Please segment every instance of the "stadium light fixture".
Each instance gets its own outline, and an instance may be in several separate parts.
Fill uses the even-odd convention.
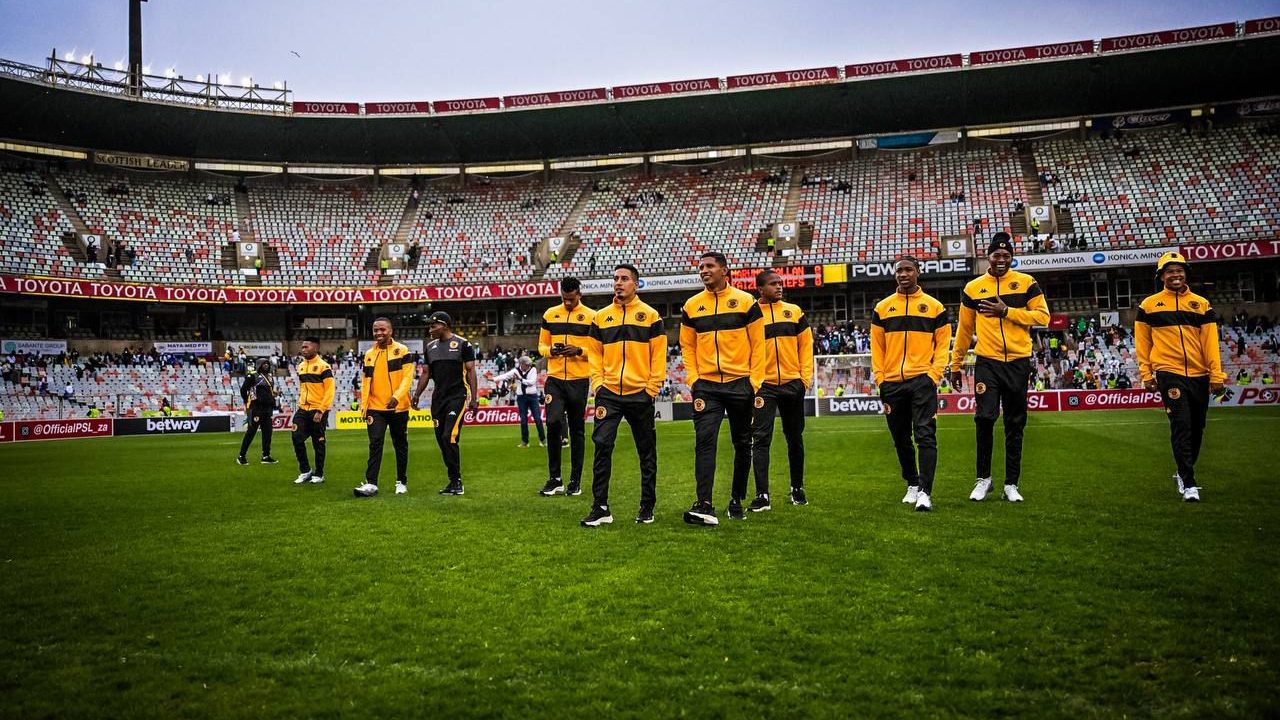
[[[81,63],[87,65],[92,64],[92,54],[86,54],[81,57]]]
[[[73,50],[67,52],[64,56],[64,60],[71,62],[75,61],[76,55],[74,50]]]
[[[231,77],[229,73],[223,73],[218,76],[217,80],[218,84],[227,85],[231,84]]]
[[[113,68],[117,71],[124,71],[124,61],[118,60],[113,64]]]
[[[196,77],[196,82],[201,83],[205,82],[205,76],[202,74],[198,74]]]
[[[241,78],[241,85],[246,88],[252,86],[252,80],[250,76],[245,76]]]
[[[273,89],[279,90],[283,89],[283,83],[280,81],[275,81],[272,85]]]
[[[176,69],[173,67],[166,69],[165,74],[165,78],[173,79],[176,75]]]

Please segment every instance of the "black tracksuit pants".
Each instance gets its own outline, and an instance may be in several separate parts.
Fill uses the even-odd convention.
[[[1156,372],[1156,381],[1169,417],[1173,456],[1185,488],[1197,487],[1194,468],[1199,456],[1206,424],[1210,395],[1209,381],[1207,377],[1189,377],[1167,372]]]
[[[769,473],[775,416],[781,415],[783,432],[787,445],[791,488],[804,488],[804,452],[803,433],[805,425],[804,401],[805,389],[803,382],[799,379],[780,385],[765,383],[756,395],[752,420],[752,458],[757,494],[769,494]]]
[[[326,454],[326,429],[328,412],[323,413],[320,422],[314,419],[315,411],[299,409],[295,413],[293,420],[295,429],[292,434],[292,440],[295,453],[299,465],[300,473],[313,472],[312,467],[309,463],[306,446],[307,438],[311,440],[315,456],[314,475],[323,477]]]
[[[585,447],[585,415],[589,384],[588,379],[568,380],[548,377],[545,384],[546,416],[548,439],[548,456],[549,480],[560,480],[562,476],[562,439],[567,431],[570,442],[571,466],[569,483],[579,483],[582,475]]]
[[[367,427],[369,443],[369,454],[366,472],[366,482],[377,485],[382,459],[385,436],[389,428],[395,453],[397,470],[396,481],[407,483],[408,453],[409,449],[407,433],[409,412],[384,411],[374,410],[367,413]]]
[[[461,482],[459,441],[467,402],[467,395],[433,399],[431,411],[437,443],[441,451],[449,482]]]
[[[926,373],[902,382],[885,382],[880,384],[880,394],[904,479],[908,487],[917,486],[924,493],[932,494],[937,462],[936,419],[938,401],[936,387]]]
[[[653,399],[645,391],[620,396],[602,387],[596,391],[596,405],[593,441],[595,448],[593,467],[593,503],[598,506],[607,506],[612,467],[612,457],[619,425],[624,418],[630,426],[639,458],[641,490],[641,506],[652,509],[656,502],[657,457]]]
[[[261,429],[262,435],[262,457],[270,457],[272,434],[273,430],[272,423],[274,408],[251,404],[249,410],[249,423],[242,440],[240,451],[240,456],[245,457],[257,432]]]
[[[730,424],[730,433],[734,449],[733,477],[731,491],[733,498],[741,500],[746,497],[748,476],[751,470],[752,418],[754,393],[749,379],[743,378],[726,383],[717,383],[700,378],[691,389],[693,398],[696,455],[695,462],[696,490],[698,501],[712,502],[715,477],[719,430],[722,422],[727,414]]]
[[[1003,362],[979,356],[976,361],[974,374],[975,422],[977,431],[976,476],[980,478],[991,478],[991,471],[995,422],[1003,408],[1004,420],[1006,473],[1004,484],[1018,485],[1020,478],[1023,436],[1027,418],[1027,397],[1031,366],[1029,358]]]

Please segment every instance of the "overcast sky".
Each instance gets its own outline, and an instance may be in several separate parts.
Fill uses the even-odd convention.
[[[809,0],[650,0],[646,2],[599,0],[526,1],[478,0],[445,3],[422,0],[151,0],[143,4],[144,60],[158,76],[171,66],[187,78],[214,73],[251,77],[262,85],[286,80],[298,100],[369,101],[455,99],[707,77],[893,59],[1101,37],[1280,15],[1280,1],[1172,0],[925,2],[864,3]],[[0,0],[0,58],[42,66],[51,51],[89,53],[106,66],[127,59],[128,0]]]

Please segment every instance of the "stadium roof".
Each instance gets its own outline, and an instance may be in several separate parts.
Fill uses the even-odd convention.
[[[1003,124],[1212,104],[1280,95],[1280,36],[1272,35],[1138,52],[1092,55],[1057,61],[1043,61],[814,85],[488,113],[402,117],[335,117],[283,116],[211,110],[66,89],[10,77],[0,77],[0,139],[193,159],[292,164],[373,165],[461,165],[649,153],[679,149],[735,146]]]

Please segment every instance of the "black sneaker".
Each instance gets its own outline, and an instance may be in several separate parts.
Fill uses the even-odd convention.
[[[247,466],[249,463],[246,458],[247,457],[242,456],[238,456],[236,461],[238,465]]]
[[[639,524],[650,524],[655,521],[653,509],[652,507],[642,505],[639,510],[635,520]]]
[[[745,520],[746,515],[744,509],[740,500],[736,498],[732,498],[729,503],[728,508],[728,517],[732,519],[741,520]]]
[[[752,512],[755,513],[771,510],[771,505],[769,497],[767,493],[757,494],[750,504],[747,509]]]
[[[683,516],[685,522],[694,525],[702,525],[711,526],[718,525],[719,521],[712,503],[705,501],[696,501],[691,507]]]
[[[580,481],[572,481],[568,484],[567,491],[567,495],[572,496],[578,496],[582,494],[581,483]]]
[[[790,492],[790,502],[794,505],[807,505],[808,503],[804,489],[793,487]]]
[[[580,521],[582,526],[587,527],[595,527],[606,524],[612,524],[613,518],[607,506],[593,506],[590,513]]]
[[[539,492],[540,496],[549,497],[559,494],[563,494],[565,490],[563,484],[559,478],[549,480]]]
[[[271,465],[279,462],[270,456],[268,455],[262,457],[261,462],[262,464],[266,464]]]
[[[446,487],[439,491],[439,494],[444,495],[454,495],[459,496],[464,495],[464,488],[462,483],[460,480],[450,481],[450,482]]]

